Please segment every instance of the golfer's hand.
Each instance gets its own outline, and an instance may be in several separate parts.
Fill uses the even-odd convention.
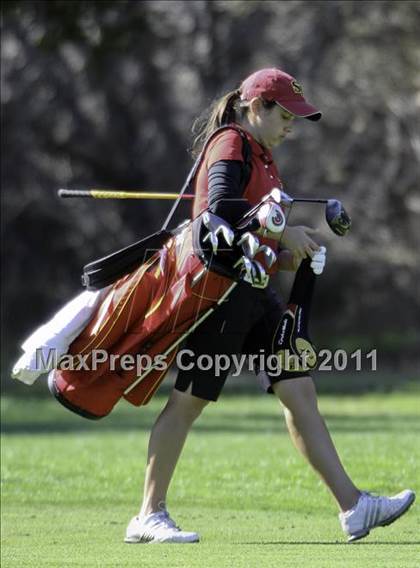
[[[284,246],[292,252],[294,265],[297,269],[302,260],[307,257],[312,257],[319,249],[319,245],[310,237],[318,232],[317,230],[304,226],[299,226],[291,227],[289,226],[284,229],[282,237],[282,245]]]

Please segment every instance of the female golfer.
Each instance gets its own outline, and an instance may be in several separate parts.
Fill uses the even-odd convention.
[[[273,188],[282,186],[270,150],[282,143],[290,132],[295,119],[301,117],[314,121],[319,120],[322,114],[305,100],[301,87],[293,77],[278,69],[262,69],[249,76],[238,89],[227,94],[213,105],[208,119],[196,141],[196,150],[201,150],[204,142],[214,135],[206,146],[205,155],[195,179],[194,218],[206,208],[231,224],[240,218],[246,208],[256,203]],[[283,406],[287,425],[292,441],[330,490],[338,505],[341,525],[350,542],[366,536],[372,528],[389,524],[403,514],[415,500],[414,492],[406,490],[390,498],[377,496],[359,490],[344,469],[317,405],[316,391],[311,377],[306,372],[289,372],[273,373],[260,367],[255,369],[266,391],[275,394]],[[152,430],[149,444],[143,501],[139,514],[132,519],[127,527],[125,543],[152,542],[190,543],[199,541],[198,533],[182,531],[170,517],[165,505],[169,485],[189,430],[209,401],[216,401],[223,387],[228,371],[216,375],[212,369],[204,371],[195,367],[190,370],[180,370],[172,394]],[[186,347],[196,356],[241,353],[272,353],[272,343],[285,307],[272,289],[258,290],[244,283],[238,286],[227,301],[188,338]],[[287,226],[282,235],[279,269],[296,270],[303,258],[313,256],[319,249],[313,229]],[[252,167],[244,188],[244,134],[252,151],[251,161]],[[233,127],[214,133],[222,124]],[[317,263],[324,262],[319,254]]]

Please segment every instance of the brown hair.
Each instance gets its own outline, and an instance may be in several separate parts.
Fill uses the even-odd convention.
[[[236,122],[244,116],[248,111],[247,107],[248,103],[240,101],[240,90],[236,89],[215,100],[207,110],[194,121],[192,128],[192,132],[194,137],[191,149],[191,153],[194,158],[198,156],[202,149],[206,140],[217,128],[232,122]],[[273,101],[267,101],[262,98],[263,107],[267,109],[271,108],[277,104]]]
[[[240,96],[240,91],[236,89],[215,100],[206,111],[193,122],[192,132],[194,137],[192,145],[191,152],[194,158],[200,153],[206,140],[215,130],[223,125],[236,121],[243,113],[243,109],[239,106]]]

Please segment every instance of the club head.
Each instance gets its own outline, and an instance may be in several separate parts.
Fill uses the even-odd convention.
[[[203,222],[206,227],[213,232],[217,230],[222,228],[227,231],[232,231],[230,225],[223,219],[207,211],[203,215]]]
[[[237,244],[242,247],[242,250],[245,256],[251,259],[254,257],[258,250],[259,246],[259,241],[257,237],[249,232],[247,232],[242,235]]]
[[[203,243],[208,240],[211,242],[213,251],[216,254],[219,247],[219,240],[218,238],[221,234],[228,246],[232,246],[234,239],[234,232],[230,225],[221,218],[206,211],[203,216],[203,223],[205,227],[210,231],[203,239]]]
[[[241,268],[241,274],[244,280],[252,274],[252,263],[250,259],[245,256],[241,256],[237,262],[235,263],[234,268]]]
[[[257,253],[262,252],[264,255],[265,261],[268,267],[271,268],[276,261],[277,260],[277,256],[275,252],[274,252],[272,248],[266,245],[262,245],[258,248]]]
[[[221,224],[216,230],[216,235],[220,234],[221,233],[224,239],[229,246],[232,246],[234,239],[234,235],[235,237],[234,231],[227,225],[229,224]]]
[[[218,240],[217,235],[213,232],[209,231],[206,236],[202,239],[204,243],[205,242],[209,241],[212,247],[213,254],[217,254],[218,248]]]
[[[266,288],[269,281],[269,277],[266,273],[265,269],[263,267],[258,261],[254,260],[252,263],[252,278],[251,285],[256,288]]]
[[[242,256],[235,265],[235,268],[241,267],[240,277],[244,281],[248,283],[253,287],[258,288],[264,288],[268,285],[269,277],[260,263],[256,261],[251,260],[245,256]]]
[[[294,200],[291,196],[284,191],[282,189],[281,194],[281,202],[283,207],[289,207],[293,204]]]
[[[345,210],[341,202],[337,200],[333,199],[328,199],[325,211],[325,215],[326,221],[329,226],[333,232],[339,236],[344,236],[349,230],[351,226],[351,219]]]

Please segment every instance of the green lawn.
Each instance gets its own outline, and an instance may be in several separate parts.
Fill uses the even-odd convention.
[[[203,539],[199,545],[125,545],[122,540],[127,522],[137,510],[143,481],[148,432],[165,399],[157,396],[147,408],[137,409],[124,403],[108,418],[96,424],[77,417],[52,400],[7,398],[3,401],[2,474],[2,567],[59,567],[63,566],[112,567],[256,567],[353,568],[384,567],[418,568],[420,564],[420,522],[418,505],[392,526],[375,530],[366,539],[348,546],[337,521],[335,506],[327,491],[292,447],[275,397],[257,396],[225,396],[217,403],[207,408],[190,435],[171,488],[168,507],[179,524],[186,529],[197,530]],[[420,424],[419,395],[414,392],[341,397],[321,396],[320,404],[343,460],[354,479],[362,488],[385,493],[408,487],[420,490]]]

